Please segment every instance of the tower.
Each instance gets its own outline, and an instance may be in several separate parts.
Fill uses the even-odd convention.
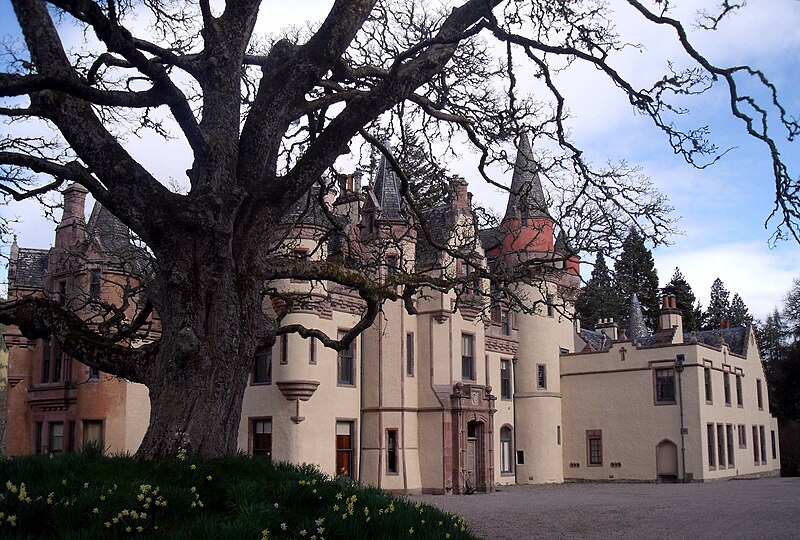
[[[517,286],[517,293],[532,309],[527,313],[518,313],[519,345],[514,364],[514,379],[516,478],[518,483],[549,483],[564,482],[561,435],[560,351],[572,349],[571,302],[563,296],[564,285],[577,286],[578,259],[568,250],[565,237],[560,239],[559,248],[565,253],[556,253],[554,242],[554,220],[550,215],[539,175],[527,137],[523,135],[520,139],[507,208],[501,225],[502,241],[501,259],[506,267],[537,261],[532,270],[534,278]]]

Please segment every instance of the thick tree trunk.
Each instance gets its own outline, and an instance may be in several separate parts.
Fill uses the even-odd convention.
[[[148,458],[175,454],[182,449],[209,457],[216,457],[236,452],[243,395],[257,348],[274,343],[274,327],[261,311],[261,283],[237,265],[228,241],[214,242],[213,238],[195,241],[193,252],[159,259],[156,277],[151,292],[162,326],[161,346],[155,362],[146,371],[144,381],[150,390],[151,414],[149,426],[137,455]]]

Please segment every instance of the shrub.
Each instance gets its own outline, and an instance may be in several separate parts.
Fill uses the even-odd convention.
[[[16,539],[48,538],[95,539],[150,537],[176,539],[257,539],[298,538],[306,540],[349,538],[393,539],[398,538],[472,538],[463,519],[425,504],[415,504],[373,488],[361,486],[347,479],[326,477],[313,466],[275,463],[242,455],[216,460],[207,460],[182,454],[166,461],[141,461],[129,456],[102,457],[97,449],[90,449],[78,454],[35,456],[0,460],[0,527],[0,537]]]

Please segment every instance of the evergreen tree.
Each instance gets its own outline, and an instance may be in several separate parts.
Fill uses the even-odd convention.
[[[684,277],[679,268],[676,267],[673,276],[670,281],[663,289],[664,294],[670,294],[675,296],[677,308],[682,312],[683,325],[684,331],[695,331],[700,330],[702,314],[699,303],[696,298],[690,285]]]
[[[748,309],[744,302],[737,292],[735,293],[731,301],[728,320],[729,319],[731,327],[745,326],[748,324],[753,322],[753,318],[750,314]]]
[[[784,298],[784,307],[783,314],[792,331],[796,340],[800,335],[800,278],[794,278],[792,287]]]
[[[617,295],[616,311],[617,315],[616,319],[624,323],[627,319],[628,308],[632,295],[636,293],[641,304],[646,324],[651,331],[657,328],[660,309],[658,278],[654,265],[652,253],[646,246],[643,238],[637,230],[632,229],[627,238],[623,241],[621,254],[615,264],[615,280]]]
[[[607,318],[616,316],[615,309],[616,301],[615,290],[611,274],[601,250],[597,256],[591,276],[576,303],[576,311],[582,327],[589,328],[594,328],[599,318]]]
[[[703,329],[708,330],[720,328],[725,321],[729,320],[730,312],[730,293],[725,287],[720,278],[716,278],[711,287],[709,306],[704,314]]]
[[[761,357],[765,364],[765,368],[769,367],[769,363],[780,358],[785,347],[788,330],[778,309],[774,308],[773,312],[767,316],[765,322],[757,325],[757,332],[758,344]]]

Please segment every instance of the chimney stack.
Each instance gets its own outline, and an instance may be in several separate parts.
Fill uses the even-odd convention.
[[[601,318],[595,326],[595,331],[601,332],[603,334],[609,339],[613,341],[617,341],[619,336],[618,333],[618,327],[616,323],[613,318]]]
[[[450,182],[450,185],[453,196],[452,205],[456,208],[466,211],[470,211],[472,194],[467,191],[468,185],[464,178],[454,174]]]
[[[663,333],[674,329],[671,343],[683,343],[683,336],[682,313],[677,307],[677,297],[673,294],[664,294],[662,297],[662,304],[660,312],[660,328]]]

